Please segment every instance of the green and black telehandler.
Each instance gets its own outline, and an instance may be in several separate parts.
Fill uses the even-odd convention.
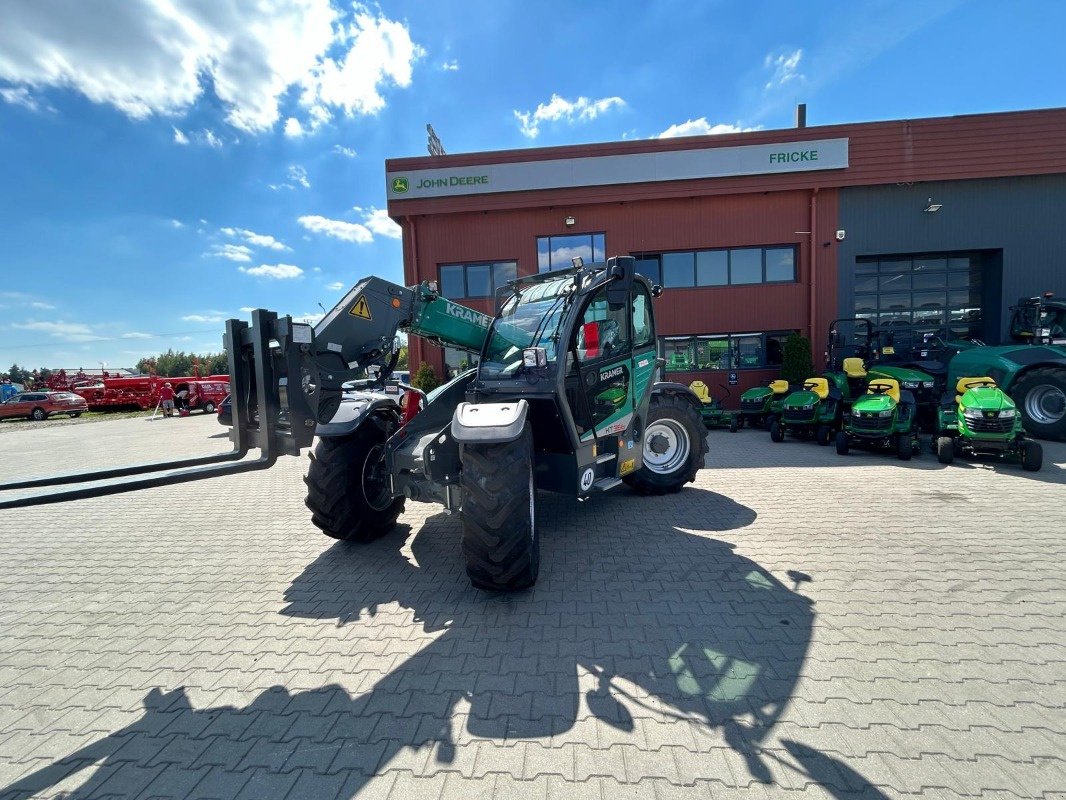
[[[3,509],[111,494],[272,467],[279,455],[297,455],[318,437],[307,474],[307,503],[315,524],[331,538],[368,542],[392,530],[408,499],[437,502],[462,516],[462,552],[471,583],[486,589],[515,590],[534,584],[540,567],[535,498],[539,489],[585,498],[625,483],[640,494],[678,492],[703,465],[708,446],[699,401],[687,386],[654,380],[660,365],[651,299],[663,291],[635,273],[633,257],[616,257],[605,263],[583,265],[513,280],[498,292],[495,318],[442,298],[432,282],[408,288],[372,276],[361,281],[314,327],[261,309],[252,312],[252,324],[229,319],[224,338],[230,361],[234,450],[218,455],[5,484],[1,491],[91,482],[96,485],[0,502]],[[379,388],[397,365],[399,331],[480,354],[480,364],[425,396],[408,387],[405,412],[395,398],[371,391],[346,393],[342,385],[380,368],[367,389]],[[117,484],[99,484],[101,480],[164,472]],[[259,458],[244,458],[253,447],[261,451]]]

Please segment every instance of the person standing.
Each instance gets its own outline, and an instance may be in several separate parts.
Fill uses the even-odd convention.
[[[173,416],[175,405],[174,399],[175,395],[170,383],[166,382],[160,391],[160,399],[164,416],[169,417]]]

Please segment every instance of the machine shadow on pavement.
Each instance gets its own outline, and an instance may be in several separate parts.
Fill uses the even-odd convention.
[[[800,743],[767,741],[792,696],[811,644],[814,604],[716,536],[751,524],[755,512],[720,495],[692,487],[675,496],[643,499],[642,520],[662,520],[661,524],[640,527],[627,514],[635,497],[605,496],[591,504],[550,496],[540,503],[543,554],[541,580],[534,589],[514,595],[494,595],[469,588],[463,575],[457,518],[438,513],[415,532],[407,556],[403,528],[368,546],[336,544],[325,550],[290,584],[283,615],[369,626],[380,609],[394,603],[411,611],[416,624],[436,637],[356,697],[336,684],[293,694],[281,685],[264,691],[247,707],[192,708],[183,688],[150,692],[139,721],[0,790],[3,800],[44,792],[92,765],[101,764],[68,798],[139,794],[211,797],[352,797],[405,750],[427,748],[428,772],[450,769],[469,776],[481,738],[501,747],[527,739],[558,747],[577,726],[571,741],[596,741],[645,747],[642,722],[670,728],[679,741],[698,743],[689,780],[699,777],[742,787],[754,780],[774,784],[784,771],[818,783],[833,796],[882,796],[849,766]],[[745,769],[734,776],[716,751]],[[360,652],[352,652],[353,673],[359,671]],[[597,764],[591,774],[612,774]]]

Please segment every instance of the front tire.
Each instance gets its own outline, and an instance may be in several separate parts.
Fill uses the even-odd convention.
[[[216,409],[215,403],[209,401],[203,405],[203,410],[204,414],[213,414]]]
[[[405,497],[392,497],[384,470],[383,457],[386,433],[371,421],[367,421],[350,436],[320,439],[310,458],[310,465],[304,481],[309,490],[304,503],[312,511],[312,522],[331,538],[353,542],[370,542],[391,531],[404,507]]]
[[[1066,441],[1066,374],[1060,369],[1041,368],[1033,370],[1022,377],[1016,384],[1011,394],[1022,415],[1025,428],[1036,437],[1051,440]]]
[[[913,453],[913,444],[910,436],[899,435],[896,439],[896,446],[897,458],[902,461],[907,461],[911,460]]]
[[[640,494],[657,495],[677,492],[687,483],[693,482],[699,469],[703,466],[708,449],[707,435],[700,421],[700,414],[684,398],[668,395],[659,395],[652,398],[643,435],[643,463],[640,469],[623,478],[625,483]]]
[[[729,430],[731,433],[735,433],[739,430],[739,425],[737,420],[735,417],[731,419],[729,426]]]
[[[941,436],[936,439],[936,450],[939,463],[946,465],[952,464],[954,459],[954,441],[952,437]]]
[[[848,437],[846,433],[842,431],[836,433],[835,442],[836,451],[838,455],[845,456],[849,454],[850,445]]]
[[[1031,441],[1025,443],[1022,455],[1022,464],[1023,470],[1032,472],[1039,471],[1042,466],[1042,448],[1040,444],[1036,442]]]
[[[514,591],[527,588],[535,584],[539,571],[539,537],[536,525],[535,510],[536,491],[534,482],[533,443],[528,425],[519,438],[511,442],[492,444],[467,444],[463,446],[461,483],[463,492],[461,545],[468,577],[475,587],[490,590]]]
[[[775,420],[770,427],[770,437],[772,442],[779,443],[784,441],[784,431],[779,423]]]
[[[823,424],[818,426],[815,437],[816,441],[819,446],[828,446],[830,442],[830,438],[831,430],[828,425]]]
[[[71,419],[78,418],[81,416],[82,412],[72,412],[68,414]]]
[[[47,414],[42,408],[36,408],[32,410],[30,415],[30,419],[34,421],[42,421],[47,418]]]

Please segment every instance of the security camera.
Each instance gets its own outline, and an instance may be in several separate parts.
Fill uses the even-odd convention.
[[[836,230],[836,239],[839,241],[844,241],[846,234],[846,230]]]

